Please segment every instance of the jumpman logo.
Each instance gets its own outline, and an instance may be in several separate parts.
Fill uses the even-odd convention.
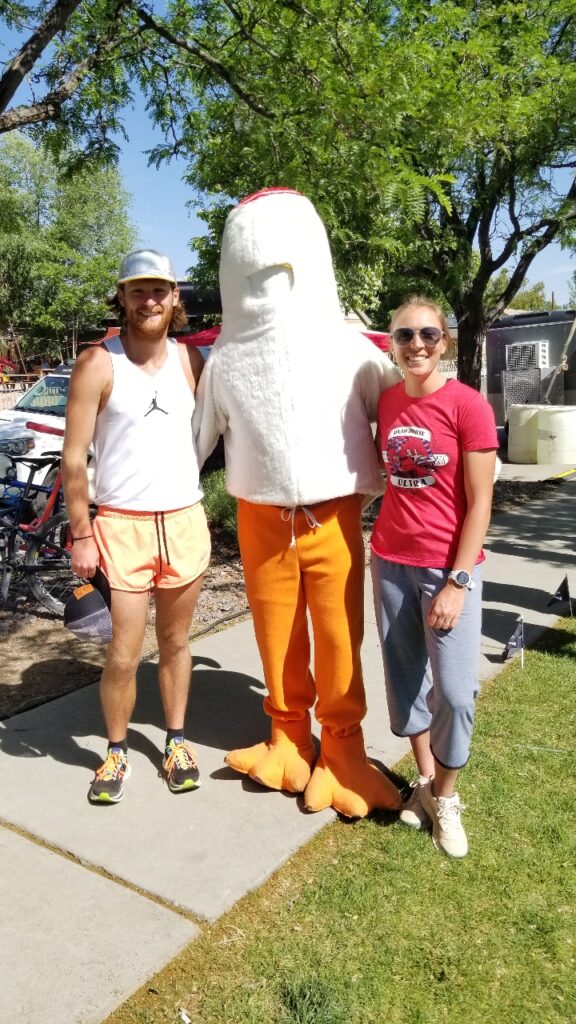
[[[168,412],[159,406],[157,402],[157,396],[158,392],[156,391],[152,400],[151,399],[150,407],[144,415],[145,417],[154,411],[158,411],[164,414],[168,415]]]

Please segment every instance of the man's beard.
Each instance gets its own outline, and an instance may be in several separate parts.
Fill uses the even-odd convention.
[[[167,334],[172,316],[173,310],[159,307],[157,315],[151,317],[142,315],[140,311],[125,311],[126,321],[127,326],[142,338],[153,340],[161,338]]]

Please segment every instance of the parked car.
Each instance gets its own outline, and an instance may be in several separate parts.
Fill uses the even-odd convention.
[[[0,477],[4,477],[11,464],[10,460],[7,456],[21,456],[30,454],[34,455],[35,439],[31,431],[22,428],[18,425],[13,425],[10,423],[0,423]]]
[[[7,440],[34,440],[33,449],[29,449],[30,454],[36,457],[47,451],[61,450],[63,442],[65,418],[71,367],[64,364],[61,368],[51,371],[37,381],[18,401],[13,408],[0,411],[0,438]],[[20,467],[18,473],[19,479],[26,479],[28,472],[27,467]],[[37,481],[42,482],[41,474]]]

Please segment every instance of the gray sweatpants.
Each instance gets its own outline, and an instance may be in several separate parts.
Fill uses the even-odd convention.
[[[468,760],[478,686],[478,670],[481,635],[481,566],[476,566],[472,575],[476,587],[466,593],[463,610],[453,630],[433,630],[426,622],[432,600],[445,584],[449,570],[408,566],[381,559],[373,553],[371,563],[376,616],[381,642],[389,712],[392,731],[399,736],[411,736],[429,730],[433,755],[440,764],[449,769],[460,769]]]

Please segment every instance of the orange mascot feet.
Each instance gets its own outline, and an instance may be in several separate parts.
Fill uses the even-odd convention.
[[[344,816],[352,818],[365,817],[372,809],[400,809],[402,802],[401,795],[392,782],[367,760],[361,727],[351,735],[336,737],[323,727],[321,742],[321,753],[305,791],[304,800],[307,810],[316,812],[331,807]]]
[[[272,719],[272,736],[270,741],[257,744],[251,747],[232,751],[226,755],[225,762],[233,769],[247,775],[256,782],[268,788],[295,793],[304,792],[310,779],[311,770],[316,758],[316,752],[311,735],[310,717],[307,713],[305,718],[297,721],[283,722]]]

